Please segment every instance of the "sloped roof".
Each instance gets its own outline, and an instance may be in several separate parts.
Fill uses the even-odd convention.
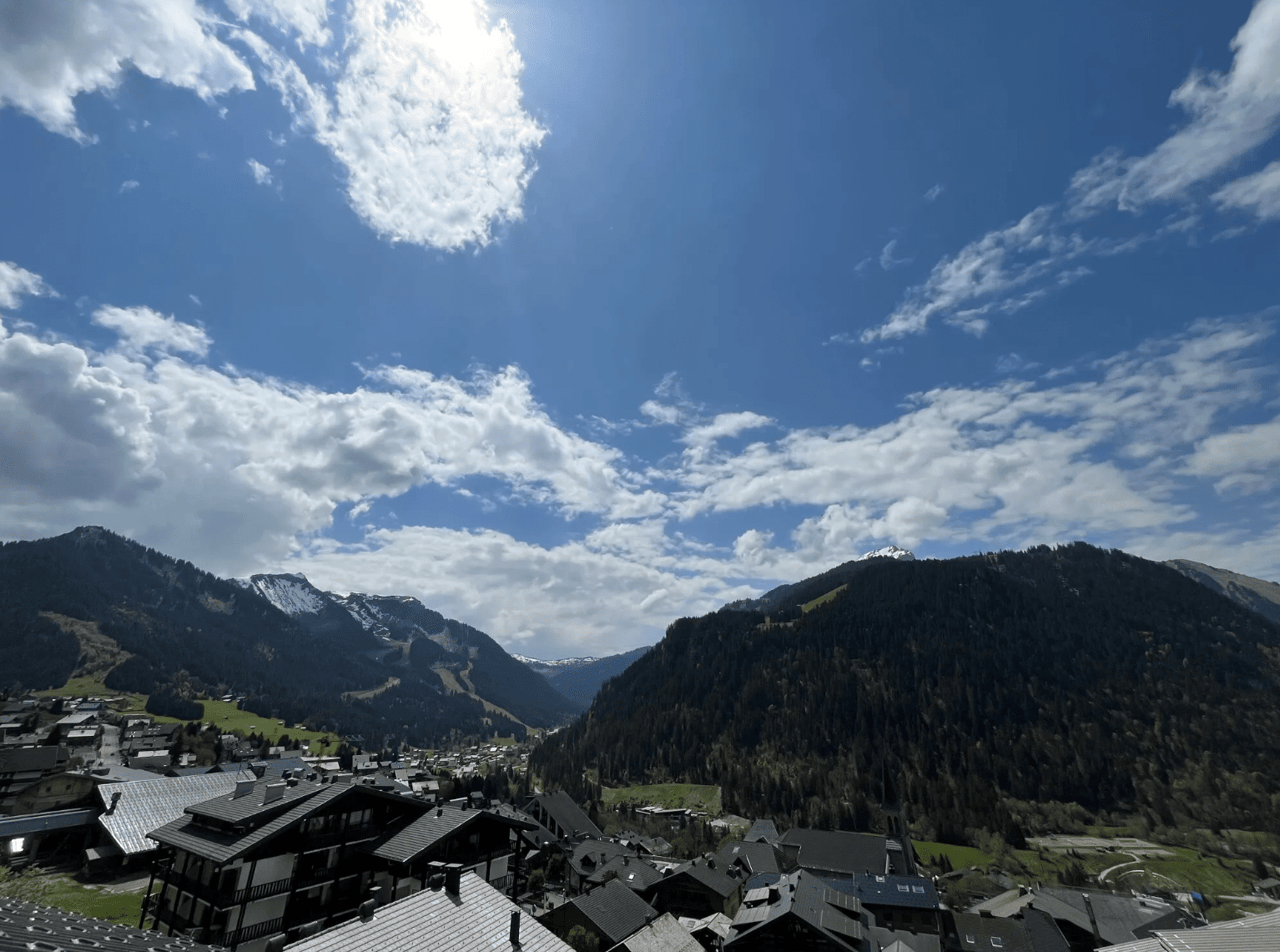
[[[958,913],[954,916],[961,952],[992,952],[996,947],[1005,952],[1038,952],[1022,919],[1004,918],[968,913]],[[991,939],[998,939],[1001,945],[995,946]]]
[[[98,946],[128,952],[135,950],[142,952],[192,952],[199,950],[211,950],[209,946],[183,938],[167,938],[158,932],[140,930],[54,908],[0,896],[0,952],[46,948],[74,948]]]
[[[1083,897],[1087,892],[1099,933],[1104,942],[1113,943],[1125,942],[1134,939],[1141,928],[1167,916],[1172,908],[1166,904],[1151,905],[1137,898],[1104,892],[1054,887],[1044,887],[1036,890],[1031,906],[1047,913],[1056,919],[1071,922],[1085,932],[1092,932],[1092,923]]]
[[[858,899],[830,889],[818,877],[801,870],[779,877],[774,885],[760,887],[749,892],[733,921],[731,934],[725,948],[730,949],[737,940],[763,929],[783,918],[794,916],[823,933],[835,947],[857,952],[862,949],[864,935],[861,904]]]
[[[225,863],[245,854],[258,845],[272,838],[333,801],[362,788],[344,784],[338,785],[323,785],[312,796],[296,801],[290,809],[253,830],[240,834],[226,833],[199,825],[193,816],[186,815],[150,833],[150,837],[158,842],[173,846],[220,863]]]
[[[665,913],[623,941],[612,952],[702,952],[703,946],[673,917],[669,913]]]
[[[565,791],[556,791],[551,793],[537,795],[530,801],[531,805],[536,803],[542,807],[553,821],[562,828],[576,834],[591,837],[604,837],[602,833]]]
[[[885,873],[888,849],[886,838],[878,834],[806,829],[797,828],[787,832],[779,842],[784,845],[795,845],[799,847],[797,862],[804,869],[833,872],[846,875],[866,872]]]
[[[1214,923],[1206,927],[1184,930],[1158,931],[1150,937],[1118,945],[1103,947],[1108,952],[1273,952],[1280,947],[1280,909],[1272,912],[1240,919]]]
[[[745,840],[727,843],[716,854],[726,867],[735,863],[741,865],[752,875],[764,872],[774,872],[778,873],[788,871],[789,867],[784,854],[768,842],[760,841],[754,842]]]
[[[458,897],[443,890],[424,890],[380,908],[370,920],[355,919],[288,946],[289,952],[417,952],[426,948],[438,952],[572,952],[572,948],[527,914],[521,915],[518,947],[509,942],[511,914],[519,908],[473,873],[462,874]]]
[[[936,889],[930,880],[919,877],[906,877],[890,875],[858,874],[854,878],[854,894],[866,904],[909,908],[938,909],[939,903]]]
[[[463,809],[451,806],[432,808],[401,830],[391,833],[378,842],[370,851],[373,855],[395,862],[409,862],[466,826],[479,824],[491,824],[520,829],[532,828],[537,825],[506,813],[481,809]]]
[[[323,788],[320,784],[301,782],[291,787],[282,780],[274,779],[256,780],[252,774],[240,774],[240,779],[254,780],[253,786],[239,797],[234,795],[234,788],[230,795],[217,796],[189,806],[186,812],[192,815],[208,818],[230,826],[257,825],[263,819],[279,813],[301,801],[313,796]],[[278,793],[276,799],[266,802],[269,787]]]
[[[238,775],[227,773],[132,781],[99,785],[96,791],[106,811],[99,818],[100,823],[124,854],[131,855],[150,851],[157,845],[147,838],[147,834],[183,816],[186,808],[214,797],[229,794],[235,787]],[[109,809],[116,794],[121,795],[114,810]]]
[[[673,869],[669,875],[664,878],[664,882],[672,881],[683,875],[688,876],[712,892],[722,897],[727,897],[737,890],[743,881],[728,874],[724,865],[704,857],[690,860]]]
[[[663,874],[650,864],[637,857],[631,856],[615,856],[599,868],[587,879],[591,882],[603,882],[613,877],[636,892],[643,892],[663,879]]]
[[[774,843],[778,841],[779,835],[774,821],[770,819],[756,819],[742,839],[747,842],[759,842]]]
[[[613,880],[603,886],[573,900],[571,904],[595,926],[595,931],[611,945],[621,942],[658,916],[656,910],[619,881]]]

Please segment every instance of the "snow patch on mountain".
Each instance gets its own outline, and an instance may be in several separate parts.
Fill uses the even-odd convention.
[[[300,574],[280,574],[276,575],[254,575],[248,581],[248,585],[282,611],[291,616],[317,614],[325,608],[328,598],[311,584],[305,576]],[[237,580],[241,584],[245,584],[243,580]]]
[[[916,558],[912,552],[901,548],[895,545],[890,545],[866,553],[854,560],[857,561],[863,561],[876,558],[890,558],[905,561],[914,561]]]

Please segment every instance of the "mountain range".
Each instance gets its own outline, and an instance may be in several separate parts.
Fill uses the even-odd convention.
[[[431,745],[455,732],[480,735],[507,734],[563,723],[580,709],[480,630],[443,616],[411,598],[322,593],[300,575],[262,575],[239,581],[224,580],[99,527],[83,527],[56,538],[6,543],[0,547],[0,661],[6,688],[58,687],[76,673],[97,673],[111,690],[239,693],[246,696],[246,707],[269,716],[341,733]]]
[[[585,710],[606,681],[620,674],[651,649],[647,646],[627,652],[602,658],[578,658],[546,661],[515,655],[517,659],[548,680],[555,689]]]

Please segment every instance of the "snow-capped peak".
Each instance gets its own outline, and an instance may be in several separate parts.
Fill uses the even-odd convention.
[[[859,557],[856,561],[860,561],[878,558],[890,558],[905,561],[910,561],[915,560],[914,554],[893,544],[867,553]]]

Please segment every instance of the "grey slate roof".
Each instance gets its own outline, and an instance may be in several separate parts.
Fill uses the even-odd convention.
[[[1023,913],[1023,922],[1036,952],[1069,952],[1069,945],[1054,920],[1047,913],[1034,909],[1025,909]]]
[[[571,904],[595,925],[597,933],[611,945],[616,944],[636,932],[648,922],[659,917],[656,910],[619,881],[614,880],[573,900]]]
[[[114,810],[99,817],[99,822],[125,855],[147,852],[156,846],[146,837],[149,833],[183,816],[187,807],[210,798],[230,793],[236,782],[235,774],[206,774],[196,776],[176,778],[161,777],[154,779],[99,785],[96,792],[104,808],[109,810],[115,794],[121,794]]]
[[[218,796],[193,804],[185,811],[191,815],[208,818],[231,826],[256,825],[255,821],[277,814],[316,794],[323,788],[315,783],[301,782],[294,786],[288,786],[284,781],[276,779],[256,780],[251,788],[244,795],[236,797],[233,790],[230,794]],[[279,797],[270,803],[264,802],[269,788],[279,792]],[[242,772],[238,777],[246,779]],[[251,773],[247,779],[254,779]]]
[[[919,877],[906,877],[890,875],[875,875],[857,874],[854,878],[854,893],[865,905],[872,905],[928,909],[938,909],[939,903],[936,889],[930,880]]]
[[[828,888],[818,877],[800,870],[780,877],[774,885],[759,887],[748,892],[733,922],[730,937],[724,948],[732,949],[735,942],[788,916],[794,916],[823,933],[835,948],[847,949],[851,952],[861,952],[865,932],[861,918],[862,914],[861,903],[855,898]]]
[[[789,871],[790,866],[787,862],[784,855],[768,842],[758,841],[744,841],[729,842],[718,851],[717,857],[726,867],[735,863],[747,870],[749,875],[765,872],[779,873]]]
[[[597,838],[605,836],[565,791],[556,792],[535,796],[526,807],[526,812],[532,812],[536,815],[533,804],[539,804],[554,822],[570,834],[574,834]]]
[[[776,843],[780,838],[774,821],[770,819],[758,819],[751,826],[742,839],[747,842],[757,842]]]
[[[225,863],[245,854],[258,845],[272,838],[323,807],[359,788],[348,785],[323,785],[310,797],[294,801],[292,807],[263,825],[243,834],[228,834],[199,825],[192,816],[186,815],[149,834],[157,842],[176,847],[219,863]]]
[[[673,917],[669,913],[665,913],[619,944],[612,952],[702,952],[703,946]]]
[[[1167,916],[1171,907],[1163,904],[1156,906],[1147,905],[1133,897],[1094,891],[1088,891],[1099,933],[1103,941],[1109,943],[1125,942],[1136,938],[1143,927]],[[1044,887],[1036,890],[1031,907],[1046,912],[1055,919],[1071,922],[1085,932],[1093,932],[1081,890],[1055,887]]]
[[[615,856],[598,868],[587,880],[593,883],[602,883],[614,877],[637,893],[644,892],[664,878],[662,873],[649,863],[635,856]]]
[[[669,875],[664,877],[664,881],[673,880],[682,875],[687,875],[714,893],[722,897],[727,897],[738,889],[744,880],[727,874],[725,865],[713,860],[709,862],[705,857],[690,860],[673,869]]]
[[[797,828],[787,832],[779,842],[784,845],[794,844],[799,847],[798,864],[805,869],[851,876],[855,873],[885,873],[888,849],[885,836],[876,834],[806,829]]]
[[[212,948],[183,938],[166,938],[160,932],[142,931],[58,909],[13,899],[0,897],[0,952],[27,952],[32,949],[110,948],[127,952],[131,950],[162,952],[193,952]]]
[[[370,921],[356,919],[289,945],[288,952],[445,952],[572,952],[571,948],[527,914],[522,914],[520,922],[520,944],[516,947],[509,942],[510,914],[518,909],[513,903],[474,874],[468,871],[462,875],[458,897],[443,890],[424,890],[378,909]]]
[[[452,806],[431,810],[426,814],[416,819],[405,828],[387,835],[371,849],[372,855],[395,862],[408,862],[485,814],[477,810],[462,810]]]
[[[1023,921],[1019,919],[995,917],[969,913],[958,913],[954,916],[961,952],[993,952],[997,948],[1003,952],[1038,952]],[[998,946],[993,943],[993,939],[1000,940]]]

